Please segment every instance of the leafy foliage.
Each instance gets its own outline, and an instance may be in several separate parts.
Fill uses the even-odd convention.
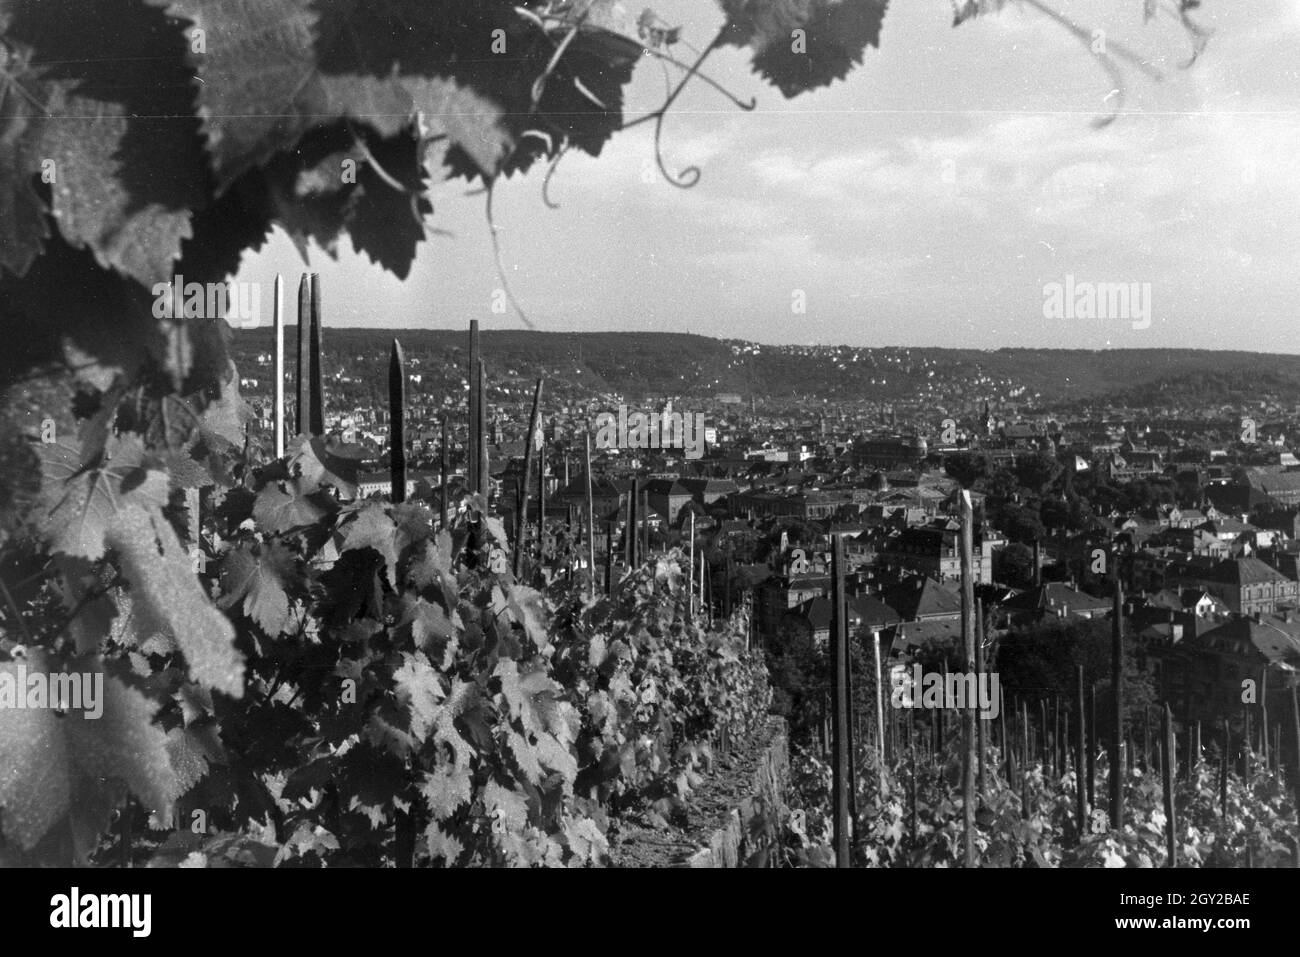
[[[861,64],[867,46],[877,46],[888,0],[718,0],[729,17],[722,34],[723,42],[753,49],[753,70],[780,89],[785,96],[793,97],[845,77],[855,65]]]
[[[384,864],[583,865],[605,861],[607,816],[632,799],[663,801],[664,814],[694,785],[719,730],[743,739],[762,722],[770,695],[764,669],[729,629],[711,632],[688,618],[680,555],[670,554],[623,580],[613,598],[590,604],[564,584],[547,596],[492,570],[482,556],[510,545],[480,499],[451,529],[439,530],[424,506],[337,502],[330,492],[335,478],[303,444],[296,453],[217,495],[202,529],[200,575],[158,505],[111,508],[103,557],[69,556],[70,570],[92,568],[82,594],[97,592],[108,602],[100,636],[88,651],[40,612],[56,583],[47,580],[31,602],[31,655],[45,669],[109,670],[106,718],[68,723],[46,711],[4,710],[0,746],[10,772],[0,783],[0,821],[8,853],[38,860],[84,860],[94,852],[109,815],[129,792],[157,832],[179,801],[207,816],[203,833],[172,832],[158,848],[159,861],[195,866]],[[252,520],[269,495],[285,514],[311,516],[270,527]]]
[[[1057,777],[1037,761],[1007,781],[1006,765],[995,746],[986,755],[987,786],[975,815],[977,866],[1044,868],[1067,867],[1167,867],[1166,822],[1160,778],[1135,768],[1125,776],[1125,825],[1117,831],[1108,827],[1104,806],[1093,811],[1085,834],[1078,831],[1075,802],[1076,776],[1073,768]],[[860,747],[856,760],[858,805],[856,865],[868,867],[961,867],[963,857],[962,752],[956,735],[938,755],[904,748],[901,758],[880,768],[874,750]],[[1227,817],[1221,812],[1217,760],[1200,763],[1190,781],[1176,781],[1177,850],[1180,866],[1229,867],[1291,867],[1295,812],[1283,777],[1257,766],[1248,781],[1235,774],[1229,776]],[[813,750],[798,749],[792,762],[793,810],[785,828],[785,862],[792,866],[832,866],[830,809],[831,769]],[[1097,756],[1098,793],[1103,804],[1108,764],[1104,751]]]

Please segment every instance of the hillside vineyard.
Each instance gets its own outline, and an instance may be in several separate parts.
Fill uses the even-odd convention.
[[[963,0],[907,7],[882,0],[727,0],[636,9],[614,0],[257,0],[0,0],[0,859],[16,924],[191,940],[199,880],[261,880],[203,898],[273,900],[301,934],[374,933],[374,914],[482,914],[449,899],[446,878],[357,873],[458,868],[980,869],[945,900],[958,914],[1021,902],[1031,924],[1069,900],[1072,934],[1173,928],[1236,933],[1267,924],[1268,874],[1300,867],[1300,370],[1284,307],[1297,301],[1293,73],[1300,23],[1281,1],[1240,9],[1217,0]],[[222,920],[211,934],[278,938],[279,916],[262,929]],[[322,871],[338,913],[325,914],[302,869]],[[1162,869],[1116,888],[1100,870]],[[533,908],[553,927],[560,891]]]

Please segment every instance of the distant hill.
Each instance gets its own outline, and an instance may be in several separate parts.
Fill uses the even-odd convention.
[[[513,331],[483,331],[483,351],[494,387],[517,391],[544,375],[553,394],[604,392],[706,396],[725,391],[762,397],[798,397],[877,401],[928,401],[958,407],[990,397],[1042,407],[1098,399],[1144,407],[1218,405],[1271,400],[1289,404],[1300,402],[1300,356],[1174,349],[1068,350],[1005,348],[987,351],[973,349],[774,346],[671,332],[552,333]],[[391,339],[398,338],[432,388],[457,386],[464,374],[468,340],[467,330],[326,329],[323,336],[326,370],[343,370],[361,392],[383,393]],[[243,375],[272,347],[271,329],[234,330],[234,355]],[[286,360],[292,370],[296,327],[289,326],[286,335]]]

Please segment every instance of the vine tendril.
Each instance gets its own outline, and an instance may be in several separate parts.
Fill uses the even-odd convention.
[[[1105,52],[1096,54],[1098,61],[1106,71],[1114,86],[1114,91],[1118,97],[1109,115],[1094,119],[1093,128],[1101,128],[1109,125],[1119,116],[1125,99],[1125,82],[1115,58],[1122,60],[1157,82],[1164,78],[1163,73],[1134,51],[1122,44],[1108,38],[1105,43]],[[1093,35],[1063,14],[1040,0],[1023,0],[1027,5],[1037,10],[1065,29],[1092,51]]]
[[[552,201],[549,193],[551,181],[560,161],[568,151],[570,145],[566,142],[562,145],[550,162],[542,186],[542,200],[548,208],[555,210],[560,208],[559,204]]]
[[[506,277],[498,233],[498,228],[494,217],[493,204],[496,180],[494,179],[486,185],[486,215],[490,233],[498,278],[508,300],[521,320],[528,329],[535,331],[536,327],[526,314],[512,292],[509,281]]]
[[[359,149],[363,157],[379,178],[397,192],[405,195],[413,192],[384,169],[369,149],[363,138],[359,135],[350,122],[347,127],[353,138],[355,146]]]
[[[1191,38],[1192,46],[1192,53],[1190,58],[1180,66],[1184,69],[1188,69],[1197,61],[1204,50],[1213,31],[1203,27],[1191,19],[1188,12],[1190,8],[1185,0],[1180,0],[1176,8],[1173,0],[1167,0],[1158,7],[1173,19],[1178,21]]]

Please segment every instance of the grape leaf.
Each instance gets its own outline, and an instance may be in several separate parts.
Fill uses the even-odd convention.
[[[209,761],[216,747],[216,732],[209,726],[201,731],[178,727],[167,733],[166,742],[169,760],[176,779],[177,796],[185,794],[209,772]]]
[[[221,578],[223,597],[217,605],[226,610],[241,602],[245,614],[255,622],[268,637],[275,638],[282,634],[290,619],[290,608],[286,585],[297,578],[294,555],[282,545],[274,543],[261,546],[241,546],[228,552],[222,563]]]
[[[388,583],[396,590],[397,572],[396,527],[381,505],[372,502],[364,504],[353,516],[341,522],[338,531],[338,548],[340,553],[363,548],[372,548],[384,559]]]
[[[542,769],[537,755],[524,737],[511,729],[506,736],[508,746],[521,772],[529,783],[536,786],[541,783]]]
[[[203,427],[206,432],[220,437],[235,446],[242,446],[245,439],[245,427],[253,415],[252,409],[242,397],[239,388],[239,377],[232,361],[221,383],[219,398],[208,403],[202,417]]]
[[[234,645],[234,630],[229,620],[212,605],[195,576],[189,556],[168,522],[136,505],[129,505],[114,514],[105,541],[118,552],[124,577],[130,582],[136,612],[156,630],[170,632],[185,655],[191,679],[239,699],[243,694],[244,659]]]
[[[458,589],[452,569],[452,550],[450,533],[442,529],[438,534],[436,542],[427,540],[418,546],[408,566],[407,579],[421,592],[440,584],[443,597],[448,607],[454,607]]]
[[[470,724],[481,719],[479,712],[482,703],[479,697],[479,685],[474,682],[466,682],[453,677],[450,689],[436,719],[435,739],[448,747],[457,763],[466,762],[476,751],[464,738],[457,729],[455,723],[458,718]]]
[[[411,642],[414,647],[424,650],[439,667],[446,669],[451,668],[458,645],[458,638],[455,626],[441,607],[418,597],[414,599],[404,598],[402,612],[399,618],[397,629],[397,637]]]
[[[441,821],[448,817],[462,805],[469,801],[471,796],[471,778],[467,765],[443,764],[431,772],[427,772],[421,777],[420,791],[435,821]]]
[[[541,763],[559,773],[566,786],[571,786],[577,777],[577,762],[573,752],[550,733],[542,733],[537,736],[536,754]]]
[[[389,514],[397,528],[396,544],[400,555],[409,547],[418,545],[430,539],[435,533],[433,526],[433,511],[427,506],[418,502],[408,502],[390,506]]]
[[[97,561],[104,555],[106,531],[120,509],[133,505],[160,508],[168,501],[168,479],[157,460],[146,452],[138,437],[129,434],[111,445],[111,457],[91,468],[83,468],[81,448],[74,441],[60,436],[55,443],[41,446],[39,453],[42,465],[42,533],[52,550]]]
[[[50,235],[45,201],[33,186],[33,181],[40,173],[42,157],[37,146],[43,133],[44,105],[31,90],[41,88],[29,67],[30,51],[15,44],[10,50],[0,45],[0,66],[8,76],[0,76],[0,138],[0,266],[21,278],[44,248],[44,242]],[[0,35],[5,32],[7,24],[4,7],[0,7]]]
[[[522,672],[512,659],[502,658],[493,673],[501,682],[502,694],[508,706],[510,715],[519,719],[524,731],[538,735],[550,731],[560,731],[565,726],[560,721],[556,698],[559,685],[548,677],[544,668],[532,666]]]
[[[753,69],[789,98],[844,78],[854,66],[862,63],[866,45],[878,46],[880,31],[888,0],[718,0],[728,18],[722,37],[722,43],[750,47],[754,52]]]
[[[394,672],[393,677],[398,704],[408,713],[410,734],[420,743],[427,738],[435,726],[441,703],[446,695],[440,677],[423,653],[402,654],[402,666]]]
[[[205,463],[194,458],[191,454],[191,447],[182,449],[170,449],[162,455],[162,462],[167,474],[170,488],[174,490],[187,489],[199,489],[213,484],[213,478]]]
[[[425,837],[430,857],[435,861],[441,860],[452,866],[456,864],[465,850],[463,844],[457,839],[443,832],[437,823],[432,823],[426,828]]]
[[[400,191],[378,174],[371,162],[360,167],[357,189],[350,197],[348,227],[354,247],[400,279],[407,279],[414,260],[417,244],[425,238],[424,217],[432,212],[432,206],[424,196],[423,167],[416,161],[417,144],[413,137],[403,136],[373,147],[375,161],[388,169],[405,191]]]
[[[355,497],[357,479],[361,460],[366,454],[361,447],[342,444],[323,437],[308,437],[300,434],[291,444],[289,465],[291,474],[301,475],[304,491],[313,491],[326,484],[338,490],[346,497]]]
[[[28,154],[53,160],[52,214],[61,234],[73,247],[89,247],[99,264],[148,285],[169,280],[183,240],[190,235],[191,210],[203,206],[206,194],[202,145],[194,115],[190,68],[185,64],[185,39],[161,12],[131,0],[104,0],[88,5],[76,0],[45,0],[38,4],[17,4],[4,32],[8,42],[25,48],[41,82],[34,92],[50,113],[50,119],[27,129],[40,139],[27,147]]]
[[[442,78],[406,77],[402,86],[410,94],[420,136],[423,141],[445,138],[468,155],[483,174],[490,175],[497,170],[513,145],[511,133],[503,123],[504,118],[500,107],[473,92]]]
[[[528,586],[513,584],[506,591],[507,604],[515,621],[522,625],[526,633],[541,652],[550,646],[546,625],[547,617],[541,594]]]
[[[116,613],[116,606],[110,595],[100,594],[96,597],[90,597],[102,584],[92,561],[61,554],[54,557],[58,575],[55,585],[66,610],[77,612],[68,625],[68,633],[74,639],[77,654],[87,654],[96,650],[104,637],[110,633]]]
[[[102,681],[103,714],[95,720],[74,709],[61,716],[49,708],[0,708],[0,823],[5,837],[26,851],[36,846],[49,831],[66,818],[78,858],[83,860],[95,847],[119,798],[122,784],[153,813],[166,818],[182,787],[169,758],[166,734],[152,723],[155,707],[144,695],[101,673],[94,678]],[[18,663],[0,663],[0,681],[17,682]],[[48,670],[43,657],[35,653],[26,665],[28,673]]]
[[[579,862],[600,865],[608,855],[608,841],[596,823],[589,818],[585,817],[566,821],[564,828],[565,838],[572,853]]]
[[[326,513],[307,496],[285,492],[277,483],[268,484],[259,492],[253,506],[253,519],[259,527],[273,534],[280,534],[292,529],[313,525]]]
[[[395,0],[380,12],[340,0],[148,0],[204,30],[213,39],[207,51],[195,57],[202,83],[198,103],[220,192],[245,171],[266,163],[276,153],[291,149],[310,128],[345,119],[364,121],[385,136],[392,136],[422,114],[425,123],[452,138],[487,171],[494,172],[500,157],[500,108],[445,75],[451,63],[445,59],[433,70],[442,36],[474,19],[476,4]],[[408,88],[404,77],[414,75],[420,80]],[[479,35],[490,45],[490,31]]]
[[[508,833],[521,833],[528,826],[528,809],[527,802],[523,795],[505,788],[493,780],[489,780],[483,790],[483,802],[488,815],[502,821]]]

